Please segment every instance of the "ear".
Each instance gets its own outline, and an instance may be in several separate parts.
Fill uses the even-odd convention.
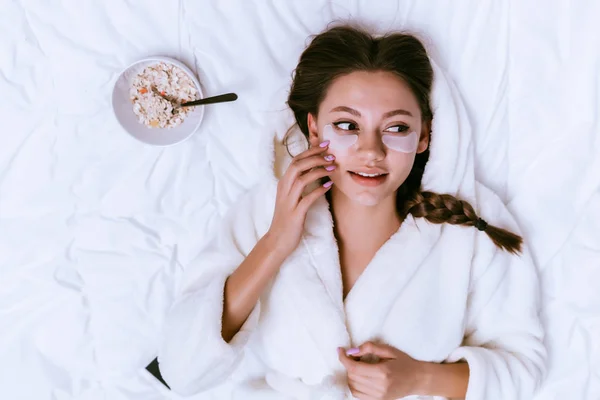
[[[422,153],[428,149],[430,141],[431,124],[431,120],[426,120],[428,121],[423,121],[421,131],[417,152],[418,154]]]
[[[312,115],[314,114],[309,113],[307,117],[307,124],[309,132],[309,138],[308,136],[309,142],[311,147],[315,147],[319,145],[320,141],[318,131],[318,127],[316,117]]]

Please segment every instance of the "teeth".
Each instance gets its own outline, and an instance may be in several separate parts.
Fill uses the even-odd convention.
[[[381,173],[371,174],[364,173],[358,172],[357,173],[357,174],[365,177],[374,177],[382,175]]]

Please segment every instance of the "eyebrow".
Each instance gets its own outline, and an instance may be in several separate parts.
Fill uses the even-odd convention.
[[[361,116],[360,112],[352,108],[345,106],[339,106],[330,110],[330,112],[347,112],[355,116],[359,117]],[[395,109],[397,110],[390,111],[384,114],[383,117],[384,119],[389,118],[396,115],[404,115],[411,116],[412,118],[412,113],[406,110],[402,109]]]
[[[409,111],[402,109],[398,109],[391,111],[384,114],[383,117],[384,119],[389,118],[396,115],[402,115],[411,116],[412,118],[412,113],[409,112]]]

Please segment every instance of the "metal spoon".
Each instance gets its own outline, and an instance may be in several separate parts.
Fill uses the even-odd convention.
[[[210,97],[179,104],[168,98],[159,92],[156,87],[152,87],[153,92],[157,95],[169,102],[170,102],[173,108],[173,112],[180,107],[189,107],[193,106],[210,104],[235,101],[239,97],[234,93],[229,93]]]
[[[227,93],[225,94],[219,95],[188,102],[181,104],[181,107],[187,107],[201,105],[218,103],[235,101],[239,97],[234,93]]]

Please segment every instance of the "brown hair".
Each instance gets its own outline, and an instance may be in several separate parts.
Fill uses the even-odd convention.
[[[432,117],[429,100],[433,79],[433,70],[426,51],[421,42],[411,34],[393,33],[380,37],[375,37],[360,29],[349,26],[339,26],[330,29],[316,36],[302,54],[293,77],[293,81],[287,103],[294,113],[296,121],[300,129],[307,138],[309,133],[307,117],[309,113],[316,116],[320,105],[330,84],[337,78],[355,71],[386,71],[394,73],[409,85],[419,104],[423,121],[430,121]],[[458,225],[473,226],[486,233],[497,246],[512,253],[521,252],[522,238],[508,231],[489,225],[479,218],[470,204],[451,195],[421,191],[421,182],[425,166],[429,157],[429,149],[421,153],[416,155],[414,164],[408,177],[398,190],[396,202],[399,215],[403,218],[410,214],[415,218],[422,217],[432,223],[447,223]]]

